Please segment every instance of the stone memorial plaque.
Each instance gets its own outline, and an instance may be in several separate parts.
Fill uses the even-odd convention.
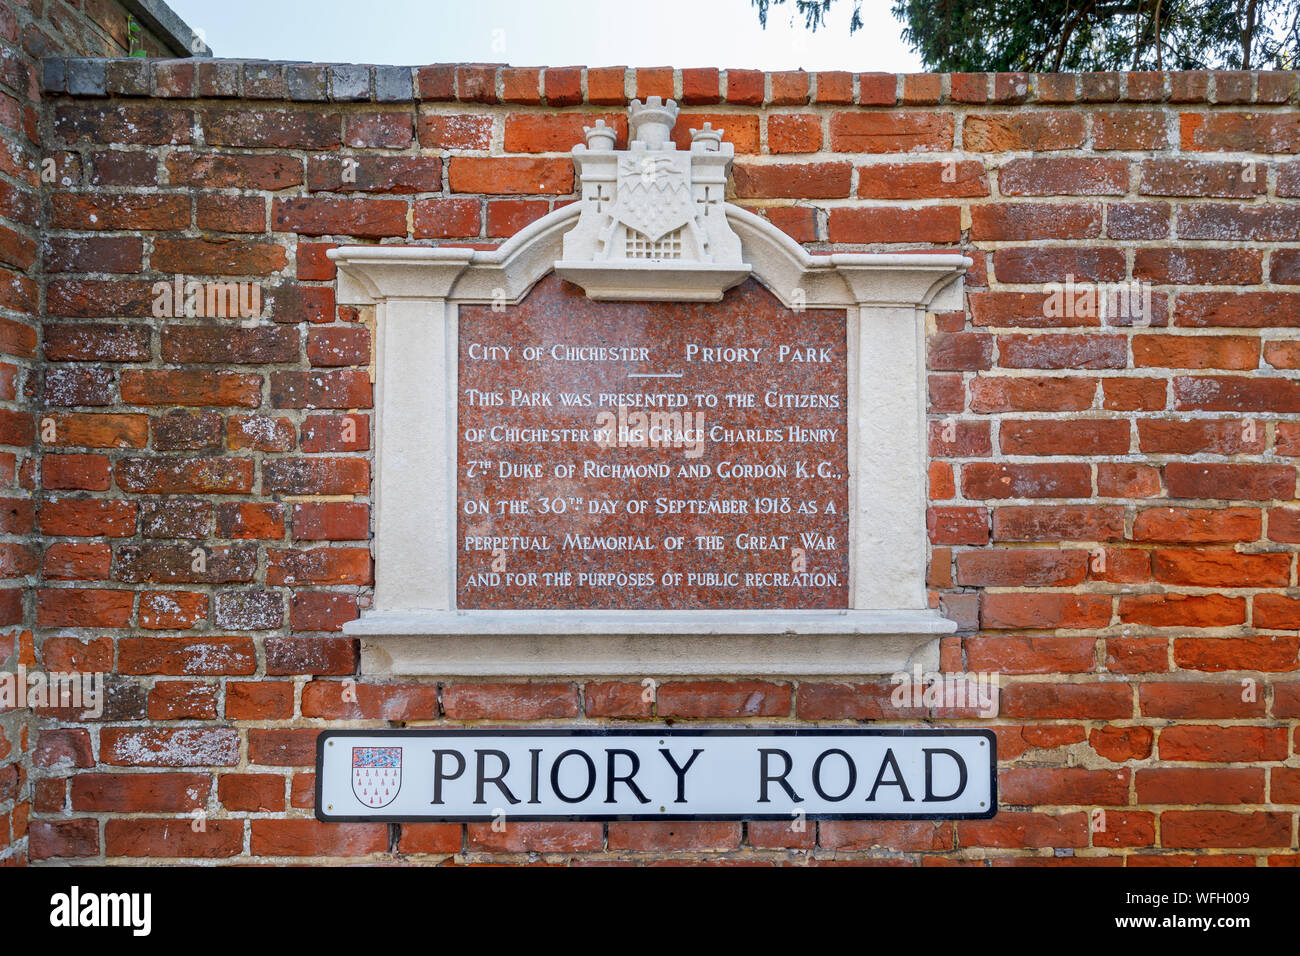
[[[598,302],[556,276],[548,276],[516,306],[463,306],[459,312],[458,401],[457,602],[460,609],[603,609],[846,608],[848,604],[848,490],[846,313],[841,309],[789,310],[753,279],[731,290],[718,303]]]

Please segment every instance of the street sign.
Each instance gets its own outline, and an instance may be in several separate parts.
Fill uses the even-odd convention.
[[[526,729],[324,731],[318,739],[316,816],[326,822],[609,820],[909,819],[989,818],[996,813],[996,737],[982,729],[637,729]]]

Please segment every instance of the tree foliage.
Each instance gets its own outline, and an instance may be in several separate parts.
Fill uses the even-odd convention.
[[[1300,0],[893,0],[892,14],[904,24],[903,36],[930,71],[1015,71],[1038,72],[1167,69],[1293,69],[1300,65]],[[841,0],[792,0],[790,20],[800,19],[811,32],[825,26],[832,6]],[[788,0],[751,0],[764,27],[770,14]],[[864,0],[848,0],[851,4],[850,33],[864,28],[861,13]]]

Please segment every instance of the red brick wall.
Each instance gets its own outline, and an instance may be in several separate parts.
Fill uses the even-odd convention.
[[[58,419],[58,440],[39,451],[36,637],[44,666],[113,669],[115,692],[102,722],[40,723],[34,859],[440,860],[729,858],[922,864],[1295,865],[1300,788],[1300,591],[1296,590],[1300,381],[1300,125],[1294,73],[916,76],[603,69],[337,68],[213,62],[191,69],[159,65],[150,85],[108,66],[105,97],[49,96],[42,114],[47,146],[73,184],[49,190],[40,412]],[[370,313],[336,306],[327,247],[357,241],[495,243],[574,196],[569,149],[596,115],[620,124],[630,95],[676,95],[685,109],[677,130],[712,119],[736,145],[735,196],[815,251],[941,249],[972,255],[966,311],[931,317],[930,588],[961,632],[943,643],[944,667],[1003,674],[1001,716],[893,709],[887,679],[849,684],[772,680],[667,681],[646,705],[637,674],[613,681],[371,683],[362,677],[352,704],[341,682],[358,678],[357,646],[339,631],[369,601],[369,429],[345,442],[342,419],[370,420]],[[1002,814],[989,822],[827,823],[798,832],[776,823],[508,825],[321,825],[311,817],[313,741],[321,727],[629,720],[722,721],[760,717],[769,725],[809,721],[990,726],[999,734]],[[150,284],[176,276],[261,282],[270,305],[263,321],[152,318]],[[1048,314],[1046,282],[1151,282],[1151,324]]]
[[[37,578],[41,547],[36,537],[33,499],[35,423],[32,404],[37,393],[38,317],[40,313],[40,231],[47,190],[42,188],[40,117],[40,58],[48,55],[119,56],[130,51],[126,11],[115,0],[5,0],[0,5],[0,630],[0,663],[0,670],[13,671],[19,662],[29,667],[34,600],[29,596]],[[25,860],[30,768],[26,707],[17,712],[0,705],[0,864]],[[140,38],[146,52],[158,53],[158,39],[142,28]],[[55,176],[75,174],[60,168]]]

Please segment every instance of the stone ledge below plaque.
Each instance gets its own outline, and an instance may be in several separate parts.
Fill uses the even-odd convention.
[[[729,610],[725,611],[533,611],[373,612],[345,625],[345,633],[362,639],[362,673],[367,676],[581,677],[594,676],[860,676],[890,674],[914,668],[939,669],[938,638],[955,630],[956,624],[930,611]]]

